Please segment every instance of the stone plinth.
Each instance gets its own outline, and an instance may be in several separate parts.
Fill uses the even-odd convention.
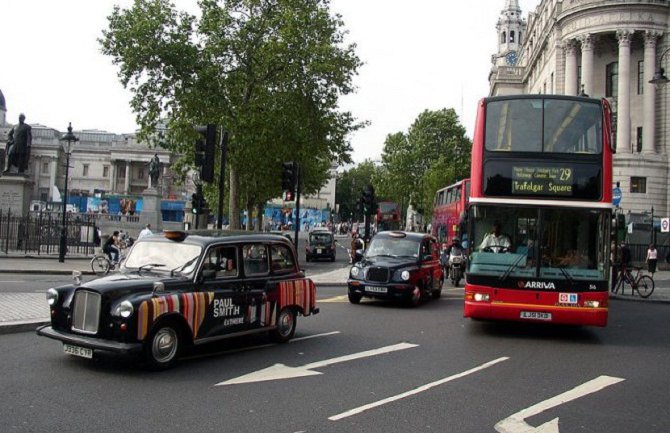
[[[156,188],[148,188],[142,192],[143,199],[142,210],[140,217],[140,221],[142,225],[151,224],[152,229],[155,231],[162,231],[161,195]]]
[[[33,181],[23,175],[5,174],[0,179],[0,210],[10,210],[12,214],[24,216],[28,214],[31,198],[33,186]]]

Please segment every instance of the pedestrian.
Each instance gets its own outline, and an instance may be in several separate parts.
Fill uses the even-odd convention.
[[[151,225],[152,224],[148,223],[143,230],[141,230],[138,236],[138,240],[146,236],[153,234],[152,230],[151,229]]]
[[[651,243],[648,248],[647,253],[646,259],[648,266],[648,270],[652,275],[652,277],[656,270],[657,260],[658,253],[654,243]]]

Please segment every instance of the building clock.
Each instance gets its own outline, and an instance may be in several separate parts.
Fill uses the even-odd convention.
[[[505,56],[505,58],[507,65],[511,66],[515,66],[517,62],[518,56],[517,58],[517,53],[514,51],[509,51]]]

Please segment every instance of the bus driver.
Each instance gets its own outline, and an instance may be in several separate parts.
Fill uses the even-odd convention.
[[[501,223],[496,221],[493,225],[493,231],[487,234],[479,247],[481,251],[503,252],[508,250],[511,246],[509,238],[505,235],[501,233]]]

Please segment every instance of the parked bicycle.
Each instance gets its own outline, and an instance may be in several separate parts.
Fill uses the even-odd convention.
[[[96,249],[97,251],[95,256],[90,260],[91,268],[94,273],[99,276],[103,276],[116,269],[125,257],[125,249],[121,250],[118,262],[115,262],[110,259],[109,256],[100,249]]]
[[[641,273],[642,267],[633,266],[632,268],[636,270],[635,276],[628,267],[624,272],[620,272],[618,276],[618,280],[612,292],[616,294],[620,293],[620,294],[624,295],[626,290],[626,286],[630,287],[631,296],[633,296],[635,291],[643,298],[648,298],[653,292],[655,287],[655,283],[652,276]]]

